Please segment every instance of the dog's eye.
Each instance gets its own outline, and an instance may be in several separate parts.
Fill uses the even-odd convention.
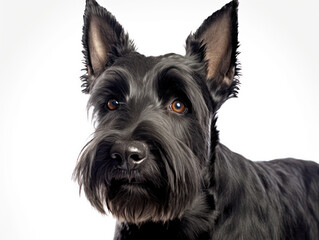
[[[186,106],[185,105],[185,104],[178,100],[176,100],[172,102],[170,106],[170,109],[175,112],[181,114],[185,113],[187,110]]]
[[[110,110],[114,110],[118,108],[119,104],[119,102],[115,99],[109,99],[107,102],[107,108]]]

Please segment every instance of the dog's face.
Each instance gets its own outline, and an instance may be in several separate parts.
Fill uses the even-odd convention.
[[[90,94],[88,106],[92,107],[96,123],[96,128],[91,141],[83,148],[74,174],[92,205],[105,214],[105,207],[121,221],[136,223],[148,221],[166,221],[181,217],[201,193],[210,180],[206,178],[206,173],[210,168],[215,144],[218,139],[214,124],[216,111],[225,100],[235,95],[237,90],[235,77],[238,70],[236,66],[237,30],[237,2],[233,1],[207,19],[198,30],[187,38],[186,47],[186,55],[169,54],[157,57],[146,57],[138,53],[120,25],[112,15],[94,1],[87,1],[84,19],[83,41],[87,75],[83,76],[83,91]]]

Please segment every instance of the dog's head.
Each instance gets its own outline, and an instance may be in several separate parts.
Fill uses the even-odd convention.
[[[215,113],[224,101],[231,97],[236,96],[238,80],[236,78],[238,71],[236,60],[238,42],[237,37],[237,1],[233,1],[205,20],[198,30],[187,38],[185,56],[170,54],[157,57],[146,57],[138,53],[121,26],[112,15],[93,0],[88,0],[84,16],[83,39],[85,61],[87,74],[83,76],[83,92],[90,94],[88,106],[92,108],[96,124],[96,129],[92,138],[82,150],[74,175],[91,203],[100,212],[105,213],[105,207],[121,221],[136,223],[147,221],[166,221],[181,217],[187,209],[191,208],[193,202],[200,194],[207,183],[206,174],[218,137],[215,128]]]

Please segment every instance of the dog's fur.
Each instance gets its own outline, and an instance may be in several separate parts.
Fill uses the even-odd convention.
[[[103,214],[108,209],[118,220],[114,239],[224,239],[267,239],[271,240],[288,239],[319,239],[319,167],[315,162],[286,159],[261,162],[253,162],[231,151],[219,142],[216,126],[216,113],[223,102],[237,94],[239,69],[237,61],[237,12],[238,2],[234,0],[206,19],[197,31],[188,37],[186,43],[186,55],[169,54],[156,57],[146,57],[138,53],[121,26],[112,15],[93,0],[88,0],[84,16],[83,39],[85,62],[87,73],[83,78],[83,92],[91,94],[87,107],[93,107],[96,124],[96,129],[92,138],[82,150],[74,174],[75,178],[84,190],[88,199],[95,208]],[[186,111],[176,112],[172,103],[177,100],[186,106]],[[129,155],[133,149],[138,149],[135,155]],[[139,156],[141,148],[144,156]]]

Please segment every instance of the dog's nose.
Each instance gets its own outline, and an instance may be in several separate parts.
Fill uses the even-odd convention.
[[[111,147],[110,154],[111,158],[117,161],[118,165],[119,168],[129,170],[133,169],[138,165],[144,161],[147,157],[148,152],[148,148],[146,144],[142,142],[138,141],[118,141]]]

